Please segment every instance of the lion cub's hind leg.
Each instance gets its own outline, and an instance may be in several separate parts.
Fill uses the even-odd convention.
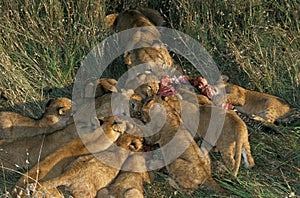
[[[236,176],[237,176],[241,162],[241,159],[243,155],[244,164],[245,168],[249,168],[247,169],[254,167],[254,160],[251,154],[250,147],[248,140],[248,138],[246,142],[244,139],[243,139],[241,143],[237,142],[236,150],[235,155],[235,164],[233,170],[233,175]]]
[[[224,147],[219,147],[220,152],[223,160],[225,164],[228,169],[233,170],[235,165],[235,159],[236,143],[234,142],[227,145],[222,146]]]
[[[245,162],[245,168],[249,168],[254,166],[254,161],[250,149],[250,145],[248,139],[248,130],[246,124],[238,116],[235,112],[231,111],[226,111],[226,115],[225,122],[224,126],[222,130],[221,137],[218,139],[217,146],[221,152],[222,157],[228,169],[232,170],[233,176],[237,176],[242,159],[242,155]]]

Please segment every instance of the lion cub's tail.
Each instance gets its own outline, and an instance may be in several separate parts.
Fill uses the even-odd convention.
[[[291,109],[286,115],[285,115],[277,119],[274,124],[276,125],[291,126],[289,127],[299,126],[300,124],[300,109],[296,108]]]
[[[236,176],[237,176],[239,169],[241,161],[242,152],[243,146],[243,142],[239,136],[237,139],[235,151],[235,155],[234,160],[235,158],[235,162],[232,172],[233,170],[233,175]]]
[[[241,126],[236,128],[240,131],[236,132],[237,136],[235,152],[235,164],[233,170],[234,177],[235,176],[237,176],[241,162],[241,157],[243,156],[244,161],[246,169],[247,168],[251,168],[255,166],[254,160],[251,154],[250,145],[248,139],[248,132],[247,127],[245,123],[242,124],[244,125],[239,125]]]

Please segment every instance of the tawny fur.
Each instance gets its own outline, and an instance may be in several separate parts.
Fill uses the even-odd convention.
[[[140,73],[142,74],[138,74],[134,79],[130,79],[125,86],[131,89],[134,89],[135,94],[139,95],[143,99],[145,99],[154,95],[156,95],[159,89],[159,77],[158,75],[154,75],[151,73],[145,74],[147,73]]]
[[[97,117],[105,117],[112,116],[111,99],[112,93],[117,93],[117,89],[115,85],[118,82],[114,79],[106,78],[101,78],[94,82],[87,83],[85,87],[84,93],[84,97],[80,98],[75,98],[74,101],[75,104],[73,108],[75,112],[74,117],[77,124],[80,123],[91,129],[95,129],[99,127],[98,120],[97,122]],[[92,115],[93,111],[96,114]]]
[[[112,26],[112,29],[116,32],[118,32],[132,28],[139,28],[141,29],[136,29],[129,41],[127,37],[125,42],[129,42],[126,47],[126,51],[124,56],[125,62],[128,66],[128,69],[132,68],[137,65],[147,63],[147,66],[146,70],[151,70],[152,65],[148,63],[154,63],[155,67],[159,66],[161,69],[166,68],[173,66],[173,60],[164,44],[162,43],[161,39],[161,35],[155,25],[161,25],[163,20],[159,13],[153,10],[149,9],[138,9],[134,10],[127,10],[122,13],[109,15],[106,17]]]
[[[196,95],[196,101],[200,104],[195,104],[184,100],[180,100],[176,97],[164,97],[164,99],[170,107],[178,113],[179,113],[184,122],[185,125],[194,137],[195,140],[204,139],[203,148],[205,144],[206,150],[210,150],[213,146],[219,150],[226,165],[233,173],[233,175],[237,176],[241,161],[242,153],[247,157],[244,160],[246,168],[251,168],[255,166],[254,160],[251,154],[250,145],[248,138],[248,131],[247,127],[243,121],[234,111],[222,109],[211,105],[211,101],[207,100],[206,96],[200,95]],[[141,117],[140,111],[144,103],[138,98],[130,101],[135,105],[131,105],[131,115],[137,118]],[[158,133],[157,135],[145,138],[146,143],[155,143],[160,137]],[[224,121],[219,127],[213,123]],[[200,124],[195,125],[196,121]]]
[[[126,159],[127,155],[123,155],[115,151],[109,151],[109,149],[100,153],[101,156],[97,154],[79,157],[71,166],[66,172],[59,177],[53,179],[45,182],[40,182],[40,188],[37,188],[33,194],[36,197],[63,197],[55,187],[63,185],[68,187],[72,194],[74,198],[88,197],[92,198],[96,196],[97,190],[103,188],[108,184],[115,178],[119,171],[119,169],[113,168],[106,164],[101,162],[98,158],[103,156],[104,155],[108,155],[108,157],[114,156],[119,163],[121,163]]]
[[[194,191],[199,185],[203,184],[215,191],[223,192],[223,190],[213,179],[211,175],[210,159],[208,153],[200,149],[188,131],[182,123],[179,114],[164,101],[159,98],[161,97],[156,97],[144,105],[142,111],[142,120],[147,123],[150,122],[153,117],[161,116],[161,108],[153,107],[154,103],[159,103],[166,109],[166,119],[162,128],[160,129],[158,142],[162,150],[167,169],[169,173],[179,186],[181,188],[188,191]],[[166,146],[171,140],[176,142],[171,145]],[[179,155],[177,158],[176,154]]]
[[[74,99],[76,104],[74,109],[75,109],[74,119],[77,125],[79,124],[85,127],[80,129],[80,134],[90,133],[91,132],[99,127],[99,123],[96,118],[101,118],[116,115],[122,115],[126,112],[126,108],[129,105],[124,102],[129,99],[133,92],[133,90],[125,90],[127,91],[121,90],[119,93],[115,85],[116,81],[113,79],[99,79],[97,82],[96,90],[94,86],[94,85],[89,83],[86,87],[85,92],[86,97]],[[95,89],[97,93],[94,93]],[[122,103],[119,102],[122,101]]]
[[[50,195],[54,197],[59,197],[61,196],[56,189],[56,187],[63,185],[68,187],[72,194],[75,198],[88,197],[95,197],[98,190],[108,185],[117,175],[122,165],[129,155],[129,151],[137,151],[141,150],[142,146],[142,138],[124,132],[116,141],[116,145],[112,145],[111,147],[104,151],[92,155],[82,156],[78,158],[75,162],[71,164],[69,168],[60,176],[56,178],[40,183],[40,187],[35,191],[34,195],[37,197],[42,197],[43,193],[56,193]]]
[[[42,134],[48,134],[60,129],[66,126],[71,119],[71,111],[72,103],[70,99],[66,98],[58,98],[56,99],[52,99],[48,102],[46,106],[46,110],[41,119],[37,120],[28,117],[12,112],[0,112],[0,138],[5,139],[15,139],[34,136]]]
[[[107,16],[106,17],[108,23],[107,23],[113,30],[117,32],[136,27],[151,26],[160,26],[164,24],[165,22],[161,15],[155,10],[147,8],[138,8],[134,10],[127,10],[120,14],[111,14]]]
[[[23,182],[33,182],[35,178],[43,179],[54,166],[62,160],[66,158],[71,157],[103,151],[111,146],[112,143],[116,141],[119,137],[126,129],[126,122],[119,120],[115,121],[114,117],[109,117],[104,120],[102,127],[103,131],[99,128],[94,131],[94,132],[82,135],[80,138],[77,138],[63,145],[53,152],[45,157],[41,162],[33,167],[30,171],[20,178],[16,185],[17,186],[23,186]],[[38,169],[38,177],[36,175]]]
[[[237,176],[241,161],[242,154],[245,153],[247,158],[244,158],[245,166],[247,168],[251,168],[255,166],[254,160],[251,154],[250,145],[248,138],[248,130],[246,125],[237,114],[233,111],[229,110],[225,110],[215,107],[208,105],[204,105],[199,108],[200,112],[199,127],[197,132],[197,136],[202,138],[210,144],[216,147],[220,152],[225,163],[228,168],[232,170],[234,176]],[[208,128],[215,124],[213,123],[222,119],[220,118],[225,118],[222,128],[220,132],[213,129],[209,131]],[[215,144],[210,143],[206,138],[210,139],[210,137],[219,134],[218,138]],[[213,135],[207,133],[215,133]],[[214,113],[212,116],[212,111]]]
[[[96,98],[103,96],[105,94],[113,92],[117,92],[116,86],[117,82],[115,79],[109,78],[101,78],[96,81],[97,82],[92,82],[88,83],[85,87],[85,93],[84,97],[87,98],[91,98],[89,97]]]
[[[12,169],[21,168],[30,168],[36,164],[37,164],[38,160],[46,157],[46,156],[73,139],[78,138],[78,133],[77,135],[75,124],[73,123],[68,125],[64,128],[56,131],[53,133],[45,135],[37,135],[33,137],[27,137],[20,139],[15,140],[11,142],[0,144],[0,158],[3,164],[4,168]]]
[[[110,184],[107,188],[100,190],[97,194],[97,198],[108,198],[111,196],[117,198],[144,198],[144,190],[143,183],[146,182],[150,183],[150,179],[148,174],[145,160],[142,153],[134,153],[126,160],[122,167],[122,169],[118,175],[115,179],[112,184]]]
[[[34,131],[31,132],[36,136],[30,137],[26,137],[19,139],[6,140],[2,140],[2,144],[0,146],[0,158],[2,161],[4,167],[9,169],[22,168],[29,168],[36,164],[38,160],[43,159],[49,154],[63,145],[78,137],[78,133],[76,131],[76,127],[72,120],[71,123],[66,127],[49,134],[42,135],[38,135],[37,136],[38,132]],[[96,112],[99,117],[111,116],[111,109],[106,108],[111,105],[110,96],[111,98],[111,91],[115,91],[116,89],[114,86],[116,82],[114,79],[99,79],[97,82],[96,94],[96,98],[85,98],[86,105],[91,106],[93,101],[96,105],[91,108],[96,108]],[[53,108],[57,106],[68,106],[72,102],[68,99],[66,99],[57,99],[56,102],[49,106],[48,108],[52,107]],[[75,112],[76,110],[76,106],[80,106],[83,112],[87,112],[84,105],[75,104]],[[100,124],[96,117],[90,123],[95,123]],[[82,115],[87,119],[90,115]],[[81,110],[77,108],[77,114]],[[77,127],[79,125],[82,123],[77,123]],[[62,107],[61,111],[65,109]],[[51,106],[56,105],[53,107]]]
[[[140,111],[144,102],[149,98],[152,97],[157,94],[158,89],[152,87],[156,87],[156,86],[155,82],[152,86],[149,84],[145,86],[140,86],[137,92],[135,89],[135,93],[130,97],[130,117],[135,118],[139,119],[140,117]],[[196,93],[186,89],[180,88],[178,91],[177,89],[179,97],[191,103],[201,105],[209,104],[213,104],[211,100],[210,100],[205,96],[200,94],[196,94]],[[175,97],[164,97],[164,100],[168,102],[177,112],[180,112],[182,107],[178,102],[178,97],[174,96]],[[171,101],[174,100],[176,101]]]
[[[76,102],[76,112],[74,116],[78,116],[77,118],[78,122],[82,123],[86,123],[92,125],[96,125],[97,124],[92,122],[94,122],[96,117],[108,117],[113,115],[112,110],[112,98],[113,94],[111,93],[106,93],[102,95],[95,98],[91,98],[77,99]],[[95,111],[95,117],[91,116],[91,110]],[[97,128],[97,126],[91,126],[92,128],[95,127]]]
[[[223,159],[227,167],[233,171],[233,175],[237,176],[241,161],[242,151],[246,153],[247,159],[244,159],[246,169],[247,168],[251,168],[255,166],[254,160],[251,154],[250,148],[250,144],[248,140],[248,130],[246,125],[243,121],[234,111],[230,110],[226,110],[210,105],[211,101],[207,102],[210,104],[205,104],[206,99],[202,97],[197,97],[198,101],[201,105],[196,105],[186,101],[177,99],[177,97],[170,98],[165,98],[170,106],[182,115],[181,116],[186,118],[184,120],[188,130],[190,126],[194,126],[195,118],[191,116],[198,114],[199,112],[199,123],[194,139],[200,139],[198,138],[204,139],[204,145],[205,143],[208,150],[215,146],[221,153]],[[221,121],[225,121],[218,127],[216,123],[223,122]],[[182,106],[185,111],[184,113],[181,109]],[[190,130],[191,131],[195,131],[195,128]]]
[[[234,84],[227,83],[228,77],[223,75],[223,80],[226,84],[222,83],[216,86],[220,88],[224,87],[226,91],[226,102],[234,105],[237,110],[243,113],[247,114],[260,121],[270,123],[274,123],[278,118],[283,117],[294,109],[290,107],[290,105],[285,102],[280,98],[272,95],[255,91],[249,90]],[[300,118],[300,113],[299,116]]]

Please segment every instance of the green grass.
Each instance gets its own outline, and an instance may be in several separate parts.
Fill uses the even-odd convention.
[[[70,87],[82,60],[95,45],[110,34],[104,30],[102,20],[106,14],[120,11],[138,6],[145,6],[161,11],[167,22],[167,26],[181,31],[195,38],[206,48],[218,65],[221,72],[230,76],[230,81],[250,89],[262,91],[279,96],[296,107],[300,108],[300,4],[298,0],[274,1],[251,0],[225,1],[202,1],[164,0],[160,2],[147,0],[115,1],[107,1],[91,0],[87,1],[55,0],[51,1],[39,0],[18,0],[14,1],[1,1],[0,6],[0,92],[8,101],[0,102],[0,108],[14,111],[34,117],[39,117],[43,109],[43,101],[49,97],[70,96],[72,91]],[[259,131],[250,130],[250,141],[256,166],[252,171],[241,168],[238,179],[233,179],[227,174],[214,174],[220,184],[230,192],[240,197],[287,197],[293,193],[300,196],[300,144],[299,140],[300,132],[300,127],[293,128],[282,128],[281,134],[277,135],[266,134]],[[207,197],[208,191],[201,187],[191,195],[186,194],[173,190],[162,177],[158,176],[155,183],[146,186],[146,197]],[[125,68],[120,57],[110,65],[104,76],[116,77],[121,75]],[[189,71],[194,71],[191,65],[179,56],[175,56],[176,61]],[[5,182],[9,185],[16,178],[6,177]],[[49,93],[44,89],[48,87],[53,88],[53,92]],[[0,179],[2,193],[4,188],[3,179]]]

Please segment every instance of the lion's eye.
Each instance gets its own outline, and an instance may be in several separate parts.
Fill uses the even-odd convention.
[[[150,90],[152,90],[152,87],[149,85],[146,87]]]

